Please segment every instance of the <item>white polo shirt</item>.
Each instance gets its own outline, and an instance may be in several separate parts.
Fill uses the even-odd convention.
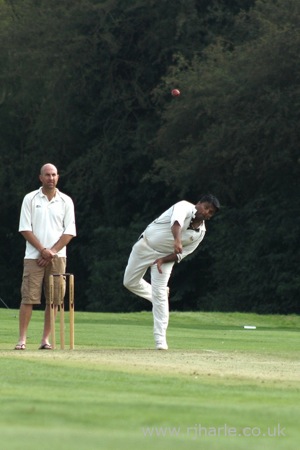
[[[46,195],[44,195],[41,188],[28,194],[24,197],[21,209],[19,228],[19,232],[24,231],[31,231],[45,248],[51,248],[58,240],[64,234],[76,236],[76,231],[74,205],[72,200],[68,195],[61,193],[57,188],[55,197],[49,201]],[[37,259],[40,255],[37,249],[31,245],[27,240],[26,245],[25,259]],[[66,257],[66,246],[56,254],[60,257]]]
[[[197,211],[195,207],[192,203],[185,201],[179,201],[163,213],[149,225],[144,232],[143,235],[150,247],[155,250],[166,255],[170,254],[174,252],[174,238],[171,229],[172,225],[177,221],[181,227],[181,239],[183,248],[183,252],[177,255],[179,261],[194,251],[203,239],[205,235],[206,229],[204,221],[197,230],[189,229],[191,221],[194,218]]]

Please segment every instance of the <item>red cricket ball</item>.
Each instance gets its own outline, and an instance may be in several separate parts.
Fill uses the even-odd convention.
[[[175,97],[180,95],[180,90],[178,89],[173,89],[171,92],[172,96],[174,96]]]

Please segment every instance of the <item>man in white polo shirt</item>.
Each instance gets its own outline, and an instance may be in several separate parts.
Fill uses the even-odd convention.
[[[169,289],[167,285],[175,262],[179,263],[184,258],[195,250],[203,239],[206,231],[205,220],[209,220],[220,208],[219,200],[210,194],[201,197],[196,205],[186,201],[180,201],[167,210],[147,227],[133,247],[128,262],[124,276],[124,286],[133,293],[151,302],[154,322],[154,337],[157,350],[168,350],[166,335],[169,319],[169,308],[168,299]],[[151,285],[143,277],[149,267],[151,271]]]
[[[56,273],[66,273],[66,246],[76,234],[74,205],[72,199],[58,190],[57,185],[59,177],[55,165],[47,163],[41,169],[39,177],[42,185],[39,189],[29,193],[24,197],[21,209],[19,231],[26,240],[26,246],[21,293],[22,297],[19,314],[19,340],[15,350],[25,350],[27,331],[31,317],[33,306],[41,303],[42,288],[44,290],[46,301],[44,324],[44,329],[39,349],[51,350],[49,339],[51,328],[50,324],[49,285],[49,275]],[[55,307],[55,313],[59,302],[59,290],[56,282],[54,287]]]

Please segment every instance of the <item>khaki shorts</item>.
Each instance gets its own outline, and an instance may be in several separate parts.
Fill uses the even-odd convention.
[[[55,257],[47,267],[39,267],[36,259],[24,259],[24,265],[21,289],[21,304],[29,304],[36,305],[41,304],[41,299],[42,291],[43,289],[47,305],[49,302],[49,275],[54,274],[61,274],[65,273],[66,265],[66,257]],[[54,277],[54,303],[59,305],[60,301],[59,277]]]

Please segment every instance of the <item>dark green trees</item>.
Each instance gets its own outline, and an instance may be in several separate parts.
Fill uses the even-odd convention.
[[[17,231],[20,205],[25,193],[38,186],[37,172],[43,163],[52,162],[58,166],[61,177],[59,187],[74,198],[77,216],[78,235],[69,248],[69,269],[76,273],[77,308],[95,310],[131,310],[145,306],[122,288],[122,278],[130,248],[144,226],[172,203],[183,198],[196,202],[202,192],[213,191],[224,205],[223,211],[208,227],[208,234],[199,252],[174,270],[171,300],[174,308],[299,312],[297,263],[299,256],[299,194],[299,55],[299,6],[297,0],[233,1],[186,1],[144,0],[77,0],[57,1],[11,0],[0,3],[1,46],[0,51],[0,97],[1,243],[2,253],[0,257],[2,296],[14,306],[18,305],[24,243]],[[183,94],[178,98],[172,98],[169,91],[178,86]]]
[[[299,24],[300,10],[297,2],[271,2],[265,1],[256,3],[256,8],[247,14],[241,13],[235,22],[235,38],[230,42],[223,39],[207,48],[205,52],[191,61],[182,60],[165,80],[167,85],[175,78],[183,93],[177,104],[172,103],[164,111],[164,123],[159,129],[157,141],[162,155],[156,162],[156,176],[165,178],[168,184],[175,186],[186,195],[192,195],[195,190],[200,192],[207,187],[217,192],[224,204],[224,210],[215,227],[209,251],[211,259],[211,276],[206,295],[199,297],[199,306],[224,310],[248,310],[276,312],[299,311],[299,277],[297,267],[299,256],[299,174],[299,80],[300,58],[297,50],[300,42]]]

